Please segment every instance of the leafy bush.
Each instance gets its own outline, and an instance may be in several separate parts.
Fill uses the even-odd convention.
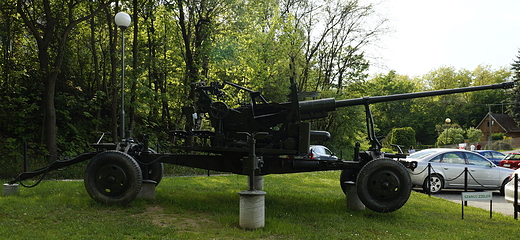
[[[492,136],[492,140],[494,141],[498,141],[502,140],[506,137],[505,133],[493,133]]]
[[[415,137],[416,133],[414,129],[410,127],[406,127],[402,128],[396,128],[392,129],[390,144],[395,144],[405,146],[405,148],[407,148],[416,144],[416,140]]]
[[[394,153],[397,151],[392,150],[394,149],[388,148],[382,148],[381,151],[387,153]]]

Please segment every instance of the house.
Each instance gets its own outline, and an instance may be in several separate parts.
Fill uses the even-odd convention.
[[[515,120],[507,114],[488,113],[477,126],[476,128],[481,130],[484,135],[481,140],[483,142],[489,140],[489,136],[496,133],[504,133],[507,137],[516,138],[520,138],[520,128]]]

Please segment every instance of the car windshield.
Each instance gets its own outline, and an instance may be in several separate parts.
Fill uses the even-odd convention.
[[[322,147],[314,147],[313,150],[315,153],[324,155],[327,154],[324,148]]]
[[[432,150],[427,149],[425,150],[417,151],[417,152],[410,154],[410,156],[406,158],[416,158],[418,159],[423,158],[432,154],[436,153],[438,151]]]
[[[520,160],[520,154],[508,154],[505,158],[505,160]]]

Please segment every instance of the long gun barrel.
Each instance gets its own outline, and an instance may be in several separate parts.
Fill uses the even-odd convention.
[[[515,83],[513,82],[503,82],[503,83],[488,85],[441,90],[429,91],[413,93],[396,94],[392,95],[367,97],[342,100],[336,100],[333,98],[328,98],[315,100],[303,101],[299,102],[300,112],[302,115],[302,119],[313,119],[323,117],[323,114],[318,114],[321,112],[328,112],[335,111],[336,108],[349,106],[362,105],[391,101],[426,97],[459,93],[485,90],[492,89],[503,89],[512,88]]]

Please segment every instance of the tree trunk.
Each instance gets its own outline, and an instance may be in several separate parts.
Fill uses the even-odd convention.
[[[35,38],[38,48],[38,56],[44,84],[44,111],[45,115],[44,124],[46,145],[52,160],[57,159],[56,120],[56,114],[54,101],[55,93],[56,81],[64,59],[68,35],[76,25],[91,18],[98,12],[109,4],[112,0],[99,4],[96,10],[85,16],[79,18],[75,20],[69,18],[67,25],[59,26],[58,28],[50,0],[41,0],[42,8],[39,9],[36,3],[19,0],[17,2],[17,10],[24,23]],[[51,62],[51,45],[56,43],[57,49],[55,58]],[[35,19],[33,15],[42,15],[45,24],[42,29],[37,22],[42,19]],[[71,13],[76,3],[70,2],[66,6],[60,6]]]
[[[129,128],[130,132],[134,133],[135,121],[135,109],[133,104],[136,100],[137,79],[138,75],[137,68],[138,70],[138,53],[139,43],[138,39],[139,31],[139,23],[138,10],[139,8],[137,0],[133,0],[132,4],[134,11],[132,16],[133,24],[133,40],[132,53],[133,57],[132,70],[130,101],[129,108]]]

